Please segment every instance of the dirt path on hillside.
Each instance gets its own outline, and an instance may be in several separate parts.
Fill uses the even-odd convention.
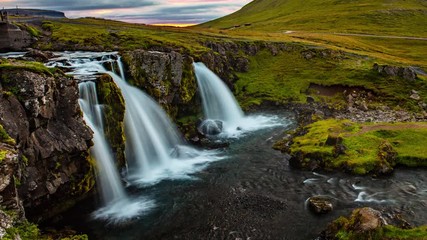
[[[361,34],[343,33],[330,33],[334,35],[345,36],[351,36],[368,37],[378,38],[395,39],[401,39],[414,40],[418,40],[427,41],[427,38],[421,37],[416,37],[398,36],[393,36],[381,35],[365,34]]]

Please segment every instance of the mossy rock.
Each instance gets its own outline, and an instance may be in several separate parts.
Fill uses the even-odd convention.
[[[125,102],[122,95],[120,90],[114,81],[109,75],[106,74],[99,77],[96,84],[98,94],[99,102],[104,105],[104,117],[105,115],[104,123],[105,127],[104,131],[116,157],[117,163],[120,166],[125,166],[125,158],[124,154],[125,148],[124,123],[125,109]]]
[[[326,230],[322,232],[322,239],[345,240],[357,240],[361,239],[380,240],[401,240],[405,239],[418,240],[423,240],[427,239],[427,226],[422,226],[408,229],[404,229],[391,225],[387,225],[381,213],[371,208],[361,208],[359,209],[355,209],[349,217],[341,217],[329,224]]]

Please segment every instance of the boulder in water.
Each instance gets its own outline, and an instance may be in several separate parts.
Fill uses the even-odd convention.
[[[308,202],[310,210],[317,214],[323,214],[331,212],[333,209],[333,205],[329,198],[327,197],[319,196],[315,196],[308,199]]]
[[[219,120],[214,120],[209,119],[205,120],[198,125],[198,129],[197,127],[199,133],[205,136],[213,136],[217,135],[221,133],[223,129],[223,122]]]

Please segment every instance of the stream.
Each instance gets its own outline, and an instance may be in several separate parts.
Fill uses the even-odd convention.
[[[157,202],[156,208],[135,220],[117,225],[111,225],[105,222],[93,220],[90,215],[96,206],[94,199],[87,200],[85,204],[76,207],[63,215],[56,225],[61,226],[68,225],[82,232],[89,234],[90,239],[250,239],[290,239],[294,240],[313,239],[332,221],[340,216],[349,214],[354,208],[368,206],[378,209],[401,213],[412,225],[421,225],[427,222],[427,215],[424,211],[427,205],[427,177],[425,169],[397,169],[392,177],[384,178],[360,177],[337,173],[310,172],[291,169],[281,153],[270,148],[274,142],[282,137],[284,131],[295,127],[292,114],[285,112],[274,112],[287,122],[284,126],[256,131],[232,140],[229,148],[222,151],[226,159],[212,163],[203,171],[193,174],[193,179],[175,180],[164,180],[156,185],[140,189],[127,189],[134,195],[141,194]],[[315,195],[327,195],[334,199],[334,211],[325,215],[315,215],[310,212],[305,203],[308,198]]]

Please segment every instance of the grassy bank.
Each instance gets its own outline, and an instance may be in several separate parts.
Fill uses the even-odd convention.
[[[409,166],[407,167],[427,166],[427,150],[424,146],[427,138],[427,123],[369,123],[359,124],[346,120],[329,119],[316,122],[307,126],[307,133],[302,136],[295,137],[290,148],[291,155],[298,158],[301,163],[302,167],[308,167],[309,163],[314,160],[318,162],[323,168],[330,170],[338,169],[347,171],[357,174],[377,173],[383,171],[388,172],[398,165]]]

